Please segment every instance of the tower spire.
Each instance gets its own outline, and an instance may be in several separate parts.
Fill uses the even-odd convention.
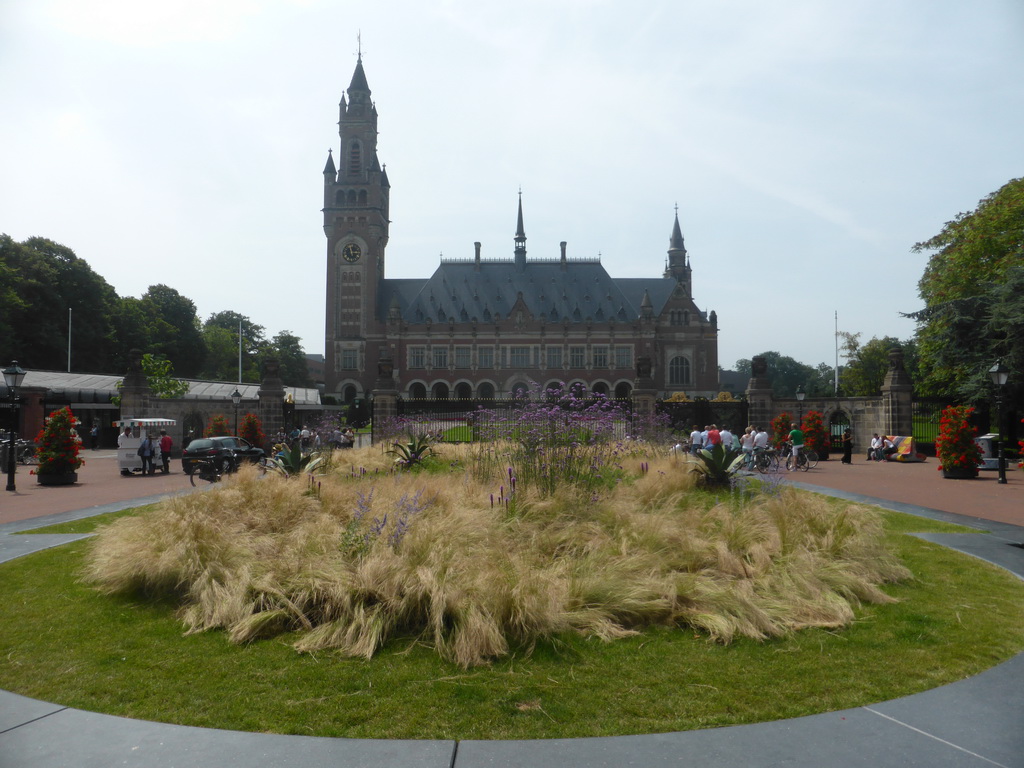
[[[668,263],[665,273],[665,277],[674,277],[684,288],[689,294],[690,286],[690,267],[688,262],[686,249],[678,218],[678,204],[676,204],[674,219],[668,252]]]
[[[515,236],[515,263],[517,268],[521,269],[525,268],[526,262],[526,237],[524,229],[522,203],[522,192],[520,187],[519,192],[517,226],[517,230]]]

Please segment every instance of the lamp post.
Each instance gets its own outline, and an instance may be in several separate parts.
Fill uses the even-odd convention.
[[[1003,390],[1008,380],[1009,372],[1000,361],[991,367],[988,372],[992,381],[996,388],[997,424],[998,446],[998,484],[1007,484],[1005,468],[1005,460],[1002,433],[1001,402]]]
[[[797,387],[795,395],[798,402],[799,411],[798,422],[798,426],[802,426],[802,405],[806,395],[802,385],[802,384]]]
[[[11,421],[9,437],[7,472],[7,480],[6,491],[16,491],[15,476],[16,451],[15,438],[17,423],[16,407],[17,403],[17,390],[23,382],[26,372],[18,366],[17,361],[13,361],[9,367],[3,370],[4,379],[8,388],[11,405]]]
[[[234,407],[234,435],[238,437],[238,408],[242,398],[242,395],[236,387],[230,396]]]

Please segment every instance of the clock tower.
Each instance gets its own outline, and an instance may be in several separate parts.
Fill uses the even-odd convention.
[[[325,360],[326,394],[335,394],[348,381],[360,381],[363,372],[376,367],[376,349],[368,360],[367,339],[379,334],[376,304],[381,282],[384,277],[385,253],[388,237],[389,182],[377,158],[377,113],[371,98],[360,55],[350,84],[340,103],[339,135],[340,145],[337,166],[331,150],[324,171],[324,191],[323,226],[327,241]]]

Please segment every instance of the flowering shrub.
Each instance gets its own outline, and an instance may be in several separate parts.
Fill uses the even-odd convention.
[[[79,455],[81,440],[73,427],[77,422],[69,407],[52,412],[46,421],[45,425],[36,438],[38,466],[33,472],[37,474],[48,475],[64,474],[76,471],[85,462]]]
[[[789,413],[783,412],[771,422],[772,433],[771,442],[773,446],[778,447],[783,443],[787,441],[793,420]]]
[[[828,437],[823,426],[822,413],[817,411],[811,410],[804,416],[801,428],[805,436],[805,447],[816,452],[823,458],[827,456],[829,445]]]
[[[1018,442],[1020,450],[1020,455],[1019,453],[1020,460],[1018,464],[1018,468],[1024,469],[1024,439]],[[1022,419],[1020,423],[1024,424],[1024,419]]]
[[[223,436],[231,435],[226,417],[222,415],[216,415],[212,417],[209,425],[204,432],[204,436],[208,437]]]
[[[977,430],[969,422],[970,415],[974,412],[974,408],[969,406],[949,406],[942,411],[936,447],[940,470],[954,471],[959,470],[971,470],[977,474],[982,455],[980,447],[973,440]]]
[[[253,445],[261,448],[265,445],[266,437],[262,429],[262,425],[260,419],[255,415],[247,412],[241,424],[239,437],[243,438]]]

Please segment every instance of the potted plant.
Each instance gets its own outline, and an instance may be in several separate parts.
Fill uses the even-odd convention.
[[[945,478],[964,479],[977,477],[982,454],[981,449],[973,439],[977,431],[968,421],[975,408],[968,406],[948,406],[942,413],[936,447],[940,470]]]
[[[40,485],[63,485],[77,483],[77,469],[85,462],[79,455],[81,441],[74,428],[77,422],[69,407],[51,413],[36,439],[38,464],[34,472]]]
[[[827,460],[829,456],[829,441],[823,425],[822,412],[811,410],[803,418],[802,430],[805,437],[805,445],[807,449],[813,450],[817,453],[820,460]]]

